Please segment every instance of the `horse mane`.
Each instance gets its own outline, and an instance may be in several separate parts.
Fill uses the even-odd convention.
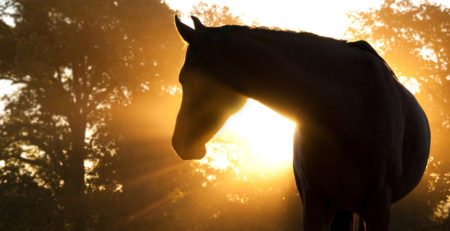
[[[348,46],[352,47],[371,54],[381,60],[391,73],[396,80],[398,78],[388,64],[370,44],[366,40],[361,40],[350,42],[346,40],[339,40],[331,38],[318,35],[310,32],[286,30],[278,28],[260,27],[252,27],[241,25],[227,25],[219,27],[210,27],[210,29],[219,32],[232,32],[230,31],[239,32],[254,32],[263,34],[268,35],[272,35],[281,36],[285,38],[300,38],[310,40],[315,40],[319,38],[326,40],[332,41],[337,41],[342,42]]]
[[[320,36],[316,34],[308,32],[300,31],[300,32],[289,30],[282,29],[274,27],[268,28],[270,27],[251,27],[243,25],[226,25],[224,26],[210,28],[212,29],[219,32],[253,32],[268,35],[275,35],[280,36],[286,38],[302,38],[313,39],[322,38],[326,39],[335,40],[330,38]]]
[[[378,53],[368,42],[363,40],[358,40],[360,41],[348,42],[346,43],[351,46],[368,52],[374,55],[378,58],[382,60],[382,61],[388,69],[392,74],[395,79],[397,79],[397,77],[386,61],[381,57]]]

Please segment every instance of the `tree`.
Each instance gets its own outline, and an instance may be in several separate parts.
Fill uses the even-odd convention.
[[[127,105],[134,95],[169,84],[172,76],[176,76],[176,70],[171,68],[174,63],[181,63],[181,57],[177,55],[182,48],[182,44],[173,26],[173,11],[159,1],[133,0],[66,1],[46,0],[5,0],[4,5],[14,8],[13,13],[5,7],[0,8],[0,15],[8,14],[14,18],[14,27],[0,22],[0,78],[21,86],[20,92],[15,97],[9,97],[1,129],[1,154],[0,159],[5,161],[5,167],[31,170],[35,182],[56,195],[58,206],[65,216],[64,229],[85,230],[89,222],[95,222],[94,215],[89,216],[86,193],[93,191],[115,191],[119,186],[111,168],[103,174],[102,181],[94,178],[100,172],[84,167],[114,154],[113,144],[101,143],[98,138],[105,135],[99,133],[111,118],[111,105]]]
[[[427,114],[431,128],[432,140],[430,158],[427,170],[421,183],[412,194],[394,207],[392,227],[405,229],[407,225],[411,226],[407,230],[429,230],[435,228],[449,229],[450,221],[448,215],[448,208],[444,208],[450,197],[448,189],[449,187],[450,161],[448,153],[450,152],[450,144],[447,140],[450,135],[450,67],[449,63],[450,51],[450,9],[442,6],[426,2],[417,4],[413,1],[407,0],[399,1],[387,0],[380,8],[366,12],[356,12],[350,15],[353,22],[347,33],[354,38],[367,40],[375,46],[390,65],[401,81],[406,81],[406,84],[420,85],[420,92],[415,94]],[[413,204],[416,209],[410,209]],[[419,211],[415,215],[413,211]]]

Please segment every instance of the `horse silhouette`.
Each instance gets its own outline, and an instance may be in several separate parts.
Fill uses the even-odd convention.
[[[350,42],[319,36],[312,33],[281,31],[241,26],[206,27],[197,18],[193,17],[195,29],[188,27],[175,16],[176,26],[181,36],[188,44],[185,62],[180,72],[179,79],[183,89],[182,103],[177,119],[172,141],[174,149],[182,159],[201,159],[206,153],[205,145],[223,125],[230,116],[242,108],[248,97],[256,99],[297,123],[294,141],[294,174],[303,205],[303,223],[305,231],[326,230],[350,230],[354,212],[365,221],[365,228],[369,231],[387,231],[391,204],[405,196],[418,184],[426,167],[430,144],[430,134],[428,122],[425,114],[413,95],[400,84],[387,64],[366,41]]]

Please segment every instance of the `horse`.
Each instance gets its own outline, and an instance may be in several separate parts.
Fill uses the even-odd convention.
[[[359,230],[384,231],[388,229],[390,206],[410,192],[420,181],[427,163],[431,137],[427,117],[414,96],[399,82],[388,65],[366,41],[350,42],[316,35],[312,33],[275,30],[233,25],[218,27],[206,27],[197,17],[192,17],[194,28],[187,26],[175,16],[176,28],[181,36],[188,44],[184,63],[179,75],[179,81],[182,86],[182,102],[177,118],[172,141],[175,152],[184,160],[201,159],[206,155],[205,145],[218,131],[230,116],[242,108],[248,98],[253,98],[297,123],[294,139],[293,168],[296,182],[303,206],[303,226],[305,231],[350,230],[354,213],[364,221],[364,227],[360,226]]]

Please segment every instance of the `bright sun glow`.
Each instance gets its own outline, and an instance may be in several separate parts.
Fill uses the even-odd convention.
[[[401,83],[413,94],[419,93],[420,91],[420,83],[413,77],[400,76],[398,79],[400,83]]]
[[[244,108],[239,112],[230,118],[218,135],[220,136],[233,135],[245,142],[250,152],[249,155],[254,155],[253,159],[266,166],[277,166],[284,165],[292,161],[293,135],[296,124],[290,121],[256,101],[249,99]]]
[[[252,172],[256,171],[263,172],[266,170],[273,171],[285,170],[292,165],[293,147],[293,135],[295,128],[295,123],[290,121],[254,100],[249,99],[243,109],[231,117],[223,127],[207,145],[207,156],[198,162],[201,165],[205,165],[218,171],[233,170],[236,174],[247,171]]]

